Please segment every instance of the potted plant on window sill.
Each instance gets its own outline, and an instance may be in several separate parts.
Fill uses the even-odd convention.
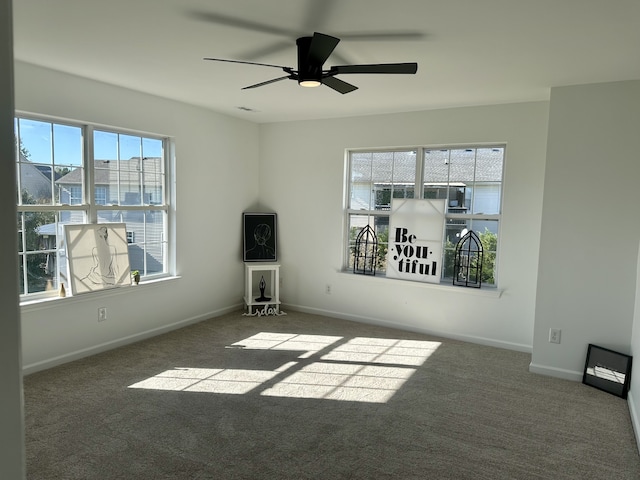
[[[135,284],[138,285],[140,280],[140,274],[138,270],[133,270],[131,273],[132,278]]]

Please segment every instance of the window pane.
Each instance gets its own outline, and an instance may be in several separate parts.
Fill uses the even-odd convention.
[[[470,213],[479,214],[500,214],[504,147],[492,148],[441,150],[425,150],[424,161],[424,198],[436,198],[447,199],[447,212],[462,214]]]
[[[504,155],[504,148],[483,148],[477,150],[476,178],[474,190],[473,209],[473,214],[499,214],[501,210],[501,188],[503,171]]]
[[[61,225],[68,224],[81,224],[86,223],[86,215],[84,211],[79,211],[77,210],[73,211],[69,211],[61,210],[59,213],[59,222]],[[59,226],[59,235],[62,227]]]
[[[127,239],[131,269],[140,271],[142,275],[148,275],[152,273],[165,273],[165,259],[167,244],[165,237],[165,230],[166,216],[163,211],[143,210],[128,211],[124,210],[100,210],[98,214],[98,223],[126,223]]]
[[[18,247],[18,251],[21,252],[24,250],[23,243],[24,236],[23,233],[23,214],[18,212],[17,216],[17,220],[18,238],[17,243]]]
[[[83,175],[80,167],[82,163],[82,129],[78,127],[24,119],[20,119],[18,123],[20,138],[20,153],[17,166],[20,196],[18,204],[33,204],[48,205],[64,203],[68,204],[73,203],[78,204],[82,203],[81,195],[77,197],[77,192],[83,192]],[[74,182],[78,189],[72,199],[71,191],[58,181],[76,169],[80,169],[75,178]]]
[[[64,251],[62,250],[64,233],[63,228],[63,223],[85,223],[85,216],[83,211],[43,211],[41,212],[22,212],[18,214],[18,231],[21,283],[21,293],[35,293],[58,288],[58,282],[59,274],[65,275],[66,267],[64,260]],[[26,286],[24,274],[26,270]]]
[[[83,150],[82,129],[79,127],[65,125],[53,124],[53,135],[54,163],[60,168],[70,168],[82,166]],[[67,173],[62,170],[62,174]]]
[[[163,157],[163,141],[159,139],[146,138],[142,138],[142,155],[143,159],[147,157]]]
[[[95,203],[98,205],[106,205],[108,202],[108,188],[105,186],[96,186],[95,189]]]
[[[23,263],[24,263],[24,259],[22,255],[20,255],[19,258],[19,291],[20,295],[21,295],[25,294],[24,279],[24,273],[25,269]]]
[[[424,152],[424,165],[423,167],[425,184],[442,185],[448,183],[448,166],[450,162],[450,151],[445,149],[435,150],[426,149]]]
[[[156,211],[145,211],[145,230],[144,235],[145,247],[144,270],[145,274],[165,272],[165,248],[166,244],[165,237],[165,216],[164,212]]]
[[[413,198],[415,183],[415,152],[381,152],[373,154],[373,188],[375,196],[375,210],[391,210],[391,198]]]
[[[447,218],[446,225],[445,242],[444,246],[445,250],[445,255],[443,273],[443,278],[452,278],[453,274],[455,257],[455,248],[458,242],[469,230],[473,230],[479,237],[483,248],[483,259],[482,284],[495,285],[495,268],[498,234],[498,228],[499,222],[496,220],[489,220],[455,219]]]
[[[19,162],[17,166],[19,178],[19,185],[20,193],[19,204],[26,205],[50,205],[54,203],[54,171],[52,165],[36,164],[24,159],[24,157],[20,157],[22,161]]]
[[[164,204],[165,200],[164,187],[165,183],[164,172],[163,140],[157,139],[99,131],[94,131],[95,147],[94,153],[95,163],[94,185],[97,204],[124,205],[136,206],[154,204]]]
[[[55,174],[55,203],[62,204],[79,205],[83,203],[84,180],[84,170],[82,167],[82,130],[78,127],[74,127],[54,124],[54,152]]]
[[[141,191],[142,191],[140,164],[140,159],[131,159],[122,161],[114,160],[95,160],[94,185],[96,199],[99,199],[99,204],[122,205],[142,205]]]
[[[389,223],[389,216],[351,215],[349,219],[349,234],[348,257],[347,264],[348,268],[353,269],[354,265],[355,247],[356,238],[362,229],[368,225],[372,227],[376,235],[378,243],[378,263],[376,267],[377,271],[382,273],[386,271],[386,257],[388,249]]]
[[[102,160],[96,160],[94,163],[94,190],[97,196],[100,191],[100,198],[105,202],[103,203],[109,205],[118,203],[117,166],[117,160],[108,161]]]
[[[27,254],[26,259],[27,285],[27,289],[28,293],[42,292],[53,287],[53,277],[48,271],[49,262],[52,256],[55,256],[55,253],[40,253],[36,254]]]
[[[484,256],[483,259],[482,282],[488,284],[495,284],[496,280],[495,275],[498,237],[498,221],[493,221],[485,220],[481,221],[475,220],[473,223],[474,230],[478,235],[482,244]]]
[[[396,152],[379,152],[351,153],[350,209],[365,210],[390,210],[392,198],[413,198],[415,190],[415,175],[416,167],[414,151],[400,151]]]
[[[124,134],[119,134],[119,159],[124,160],[135,158],[140,159],[142,156],[141,151],[142,145],[141,138],[137,136],[126,135]]]
[[[42,164],[47,164],[51,165],[53,161],[52,146],[52,123],[40,121],[21,118],[18,123],[20,147],[21,152],[29,161]]]
[[[118,160],[118,135],[115,133],[96,130],[94,132],[94,160]]]
[[[145,157],[142,162],[143,204],[160,204],[164,203],[164,178],[162,166],[162,161],[161,157]]]
[[[440,149],[438,150],[425,150],[423,162],[423,198],[428,199],[448,199],[450,194],[448,185],[449,177],[450,150]],[[449,207],[457,207],[458,203],[448,202]]]
[[[354,153],[351,156],[351,176],[350,201],[349,208],[356,210],[370,210],[372,203],[372,154]]]
[[[56,216],[56,212],[25,212],[22,214],[23,224],[24,245],[25,251],[33,251],[48,248],[48,240],[45,240],[45,236],[49,236],[53,235],[55,237],[56,233],[55,228]]]
[[[449,166],[449,182],[462,182],[468,184],[472,184],[475,178],[475,149],[456,149],[451,151]]]
[[[74,168],[64,175],[58,178],[56,185],[59,199],[58,203],[62,204],[77,205],[82,204],[83,202],[84,169],[80,167]]]
[[[139,158],[132,158],[127,160],[122,160],[119,162],[120,168],[119,176],[120,198],[119,204],[124,205],[142,205],[141,191],[142,187],[141,182],[141,162]]]

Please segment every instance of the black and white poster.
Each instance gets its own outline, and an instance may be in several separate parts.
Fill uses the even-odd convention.
[[[276,249],[276,213],[243,213],[243,258],[244,262],[259,261],[269,262],[277,260]]]
[[[415,199],[397,199],[393,198],[391,206],[391,213],[389,233],[389,248],[386,277],[430,283],[440,283],[442,263],[443,245],[443,232],[445,217],[445,200]]]

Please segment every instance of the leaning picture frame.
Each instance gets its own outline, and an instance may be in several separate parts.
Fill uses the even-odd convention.
[[[277,260],[277,236],[276,213],[255,213],[243,212],[243,260],[246,262],[272,262]]]
[[[631,377],[632,357],[609,349],[592,344],[588,344],[588,348],[583,376],[583,383],[612,394],[623,398],[627,398]]]
[[[102,224],[64,224],[65,249],[66,253],[68,278],[66,279],[72,295],[112,288],[131,285],[130,267],[126,234],[126,225],[122,223],[106,223]]]

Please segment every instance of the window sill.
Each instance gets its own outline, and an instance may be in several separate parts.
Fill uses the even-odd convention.
[[[64,297],[60,297],[55,295],[38,297],[34,299],[24,299],[20,301],[20,306],[23,311],[29,312],[51,307],[51,302],[63,302],[66,304],[87,302],[88,301],[94,301],[98,299],[116,296],[133,292],[133,289],[145,289],[157,287],[167,282],[179,280],[181,276],[165,276],[167,277],[156,278],[140,282],[138,285],[133,284],[130,286],[123,286],[75,295],[71,295]]]
[[[481,296],[487,298],[500,298],[505,290],[495,287],[486,287],[478,288],[455,286],[449,283],[441,283],[439,284],[406,280],[389,278],[384,275],[367,275],[355,274],[349,271],[341,270],[338,273],[364,281],[368,280],[389,282],[408,288],[423,288],[439,290],[444,292],[460,294]]]

